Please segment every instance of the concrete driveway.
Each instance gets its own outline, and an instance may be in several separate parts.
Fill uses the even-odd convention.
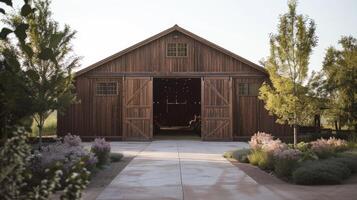
[[[149,199],[153,200],[172,199],[183,199],[188,200],[195,199],[214,200],[212,199],[227,200],[233,199],[246,200],[256,199],[267,200],[272,199],[277,200],[281,198],[269,190],[264,186],[258,184],[250,177],[238,168],[222,157],[223,152],[233,149],[247,146],[247,143],[237,142],[213,142],[191,141],[154,141],[150,143],[128,143],[126,142],[114,143],[115,151],[119,151],[122,145],[124,154],[129,153],[137,155],[129,164],[104,190],[97,199],[102,200],[130,200]]]

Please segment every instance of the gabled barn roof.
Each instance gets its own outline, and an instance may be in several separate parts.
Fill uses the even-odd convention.
[[[185,29],[184,29],[177,25],[174,25],[174,26],[155,35],[132,46],[112,55],[89,66],[83,69],[76,72],[75,76],[79,76],[96,68],[106,63],[122,56],[125,54],[130,52],[147,44],[175,31],[177,31],[194,39],[204,44],[225,54],[232,57],[237,60],[241,62],[246,64],[251,67],[266,74],[267,74],[267,71],[262,67],[236,54],[217,45],[207,40],[192,33]]]

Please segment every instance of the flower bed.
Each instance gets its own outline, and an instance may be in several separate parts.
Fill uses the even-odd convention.
[[[249,142],[250,149],[245,149],[226,152],[224,156],[242,162],[247,162],[275,175],[284,180],[298,184],[310,185],[323,184],[339,184],[353,173],[357,173],[357,154],[344,153],[349,150],[348,144],[345,140],[337,139],[332,137],[328,139],[320,139],[308,143],[302,142],[297,144],[296,147],[284,143],[278,139],[274,139],[270,134],[259,132],[254,134]]]
[[[93,142],[91,150],[85,149],[79,136],[67,134],[63,139],[63,141],[57,141],[42,148],[41,151],[36,151],[30,157],[27,168],[32,175],[29,181],[30,185],[28,185],[28,189],[41,185],[44,179],[50,179],[53,177],[58,177],[59,179],[58,183],[53,190],[73,191],[71,192],[64,193],[71,195],[63,198],[72,199],[80,199],[82,190],[84,189],[89,182],[90,176],[104,165],[109,165],[112,160],[118,162],[123,156],[119,153],[113,155],[110,152],[110,143],[98,138]]]

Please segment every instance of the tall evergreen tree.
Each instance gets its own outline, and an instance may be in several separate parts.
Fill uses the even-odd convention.
[[[298,126],[306,123],[313,114],[315,104],[311,103],[314,99],[310,97],[308,88],[303,86],[308,77],[308,69],[309,61],[312,50],[317,44],[317,38],[315,34],[315,25],[314,21],[302,15],[296,13],[297,2],[293,0],[288,2],[289,11],[280,17],[278,27],[278,33],[270,35],[270,55],[265,65],[270,77],[270,83],[264,83],[260,89],[260,93],[259,98],[265,102],[265,107],[270,113],[276,115],[278,123],[287,123],[293,126],[294,130],[294,144],[297,143]]]
[[[357,39],[350,36],[344,36],[339,40],[339,44],[343,47],[340,50],[333,47],[328,48],[323,63],[323,74],[325,78],[324,83],[324,88],[326,92],[326,97],[328,100],[326,115],[330,122],[335,122],[335,129],[337,130],[341,128],[341,126],[346,125],[350,128],[354,128],[357,133]]]
[[[29,79],[30,92],[32,93],[34,116],[33,116],[39,129],[40,147],[42,143],[42,135],[44,123],[50,114],[56,109],[60,114],[67,106],[75,101],[75,96],[72,92],[73,88],[73,83],[72,70],[79,65],[79,58],[75,56],[72,52],[71,42],[76,33],[70,29],[66,24],[62,29],[59,24],[51,18],[52,14],[50,10],[50,0],[35,0],[33,6],[36,11],[28,16],[25,21],[20,17],[21,13],[13,15],[8,21],[10,25],[15,27],[19,24],[24,23],[28,24],[27,35],[28,46],[18,44],[17,52],[22,62],[22,66],[26,69]]]

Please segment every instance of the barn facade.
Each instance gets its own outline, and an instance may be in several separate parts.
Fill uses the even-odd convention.
[[[74,104],[62,115],[58,115],[58,122],[57,131],[60,136],[70,133],[78,135],[84,138],[104,137],[119,140],[152,140],[159,129],[166,127],[186,127],[190,129],[193,123],[202,140],[236,140],[248,138],[257,131],[264,131],[279,136],[289,135],[291,128],[287,126],[276,124],[274,117],[269,115],[265,109],[263,102],[258,99],[258,89],[263,81],[267,80],[268,75],[265,69],[182,28],[176,25],[164,31],[77,72],[75,76],[75,88],[79,103]]]

